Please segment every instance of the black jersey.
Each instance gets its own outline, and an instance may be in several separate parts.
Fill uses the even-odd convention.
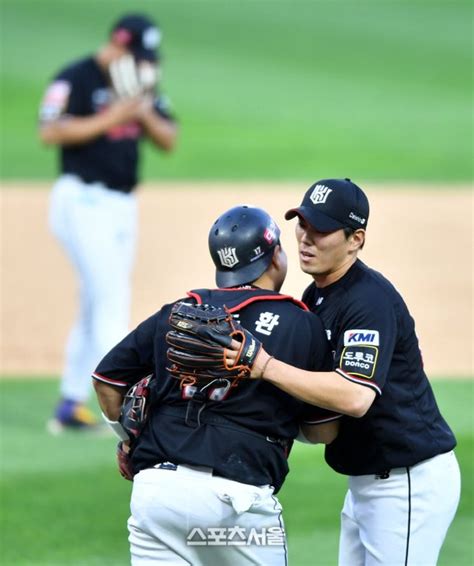
[[[61,172],[78,175],[85,183],[99,182],[111,189],[129,193],[138,182],[138,144],[143,132],[141,126],[137,121],[114,126],[105,134],[85,143],[61,146]],[[47,91],[40,109],[40,120],[44,122],[66,116],[86,117],[103,111],[111,103],[112,91],[107,76],[99,66],[94,57],[88,57],[72,64],[57,74]],[[166,119],[173,120],[164,96],[158,96],[154,104],[155,110]]]
[[[319,289],[313,283],[304,291],[303,300],[313,312],[319,315],[325,326],[335,357],[335,369],[345,378],[373,389],[377,395],[372,406],[362,418],[343,417],[340,422],[340,431],[335,441],[326,447],[326,460],[333,469],[344,474],[355,475],[378,473],[397,467],[409,466],[452,449],[456,443],[454,435],[440,413],[429,382],[425,374],[413,320],[403,300],[395,288],[380,274],[357,260],[347,273],[332,285]]]
[[[215,474],[244,483],[256,485],[272,484],[278,492],[288,471],[287,454],[292,441],[298,433],[300,421],[307,420],[308,411],[313,409],[263,380],[241,380],[236,388],[224,381],[198,393],[193,385],[180,388],[178,380],[168,375],[166,369],[167,364],[165,335],[170,328],[168,320],[172,305],[167,305],[136,328],[101,361],[93,377],[113,385],[127,387],[153,371],[155,375],[153,395],[155,399],[150,418],[139,439],[132,456],[132,464],[135,472],[165,461],[182,464],[212,467]],[[227,307],[244,327],[252,331],[263,343],[268,352],[291,364],[304,369],[331,369],[332,357],[321,321],[307,310],[302,303],[277,293],[248,287],[243,289],[190,291],[188,301]],[[320,409],[321,422],[331,418],[331,413]]]

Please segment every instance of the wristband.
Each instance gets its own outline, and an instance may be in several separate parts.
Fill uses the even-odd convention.
[[[264,376],[265,370],[266,370],[269,363],[273,358],[274,360],[274,356],[270,356],[265,363],[262,369],[261,374],[261,378],[265,377]]]
[[[124,441],[129,441],[130,437],[129,436],[119,421],[111,421],[102,411],[102,416],[104,420],[108,425],[114,433],[119,440]]]

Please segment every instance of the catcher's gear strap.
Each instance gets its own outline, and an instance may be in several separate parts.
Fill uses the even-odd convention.
[[[245,293],[245,298],[235,305],[229,306],[227,303],[227,311],[231,313],[237,312],[249,305],[255,302],[262,301],[288,301],[292,302],[305,311],[309,311],[308,307],[302,302],[288,295],[283,295],[277,292],[255,288],[229,288],[225,289],[215,289],[216,292],[230,293],[235,292]],[[204,301],[202,296],[210,291],[206,289],[198,289],[187,292],[187,295],[195,300],[200,306]]]
[[[288,447],[292,440],[293,439],[287,438],[275,437],[257,432],[242,425],[238,424],[223,416],[215,413],[207,406],[205,411],[200,414],[200,423],[213,425],[218,427],[230,429],[265,440],[270,443],[278,445],[285,449]],[[187,407],[171,406],[163,406],[157,407],[156,414],[161,414],[173,417],[181,417],[185,419],[189,417],[188,411]]]
[[[128,441],[130,440],[129,436],[122,425],[119,421],[111,421],[102,411],[102,417],[107,424],[111,429],[119,440],[124,441]]]

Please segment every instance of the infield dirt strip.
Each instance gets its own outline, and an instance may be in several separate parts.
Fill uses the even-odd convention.
[[[470,377],[473,371],[472,287],[473,196],[468,187],[441,186],[434,189],[411,186],[364,184],[372,206],[366,245],[360,256],[363,261],[386,275],[403,295],[417,323],[417,330],[428,374],[435,377]],[[139,191],[140,217],[137,256],[133,278],[133,301],[132,322],[134,326],[164,304],[184,295],[191,288],[214,286],[213,266],[207,250],[207,234],[212,223],[226,208],[243,203],[261,206],[270,212],[282,229],[282,242],[289,256],[288,278],[282,291],[298,297],[311,279],[299,271],[294,233],[294,221],[286,222],[282,216],[287,209],[298,205],[306,186],[302,183],[182,183],[143,185]],[[2,186],[1,194],[1,373],[24,375],[55,375],[60,372],[65,341],[75,313],[77,288],[72,268],[59,245],[49,233],[47,222],[49,184],[16,183]]]

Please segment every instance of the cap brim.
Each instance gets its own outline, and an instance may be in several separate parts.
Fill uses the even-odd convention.
[[[273,256],[273,248],[270,252],[253,263],[239,269],[234,270],[230,269],[226,270],[216,270],[216,283],[218,287],[223,288],[232,287],[253,282],[259,278],[266,270],[270,264]]]
[[[345,228],[344,224],[326,215],[314,208],[300,206],[300,207],[288,210],[285,214],[285,219],[289,220],[297,216],[302,218],[313,228],[319,232],[330,232]]]

